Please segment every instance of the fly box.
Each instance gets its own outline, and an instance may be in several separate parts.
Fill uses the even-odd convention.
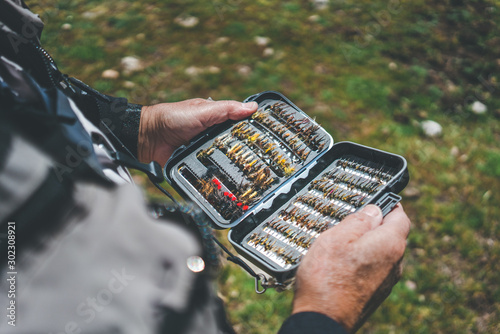
[[[334,144],[333,138],[319,125],[279,92],[266,91],[249,97],[244,102],[256,101],[259,106],[257,112],[247,119],[240,121],[228,121],[213,127],[198,136],[189,145],[178,148],[164,167],[164,177],[185,198],[199,205],[217,228],[231,228],[227,237],[239,254],[282,283],[293,277],[300,261],[316,238],[324,231],[336,225],[349,214],[369,204],[377,204],[386,215],[401,199],[397,194],[407,185],[409,178],[406,160],[398,155],[350,142],[341,142]]]

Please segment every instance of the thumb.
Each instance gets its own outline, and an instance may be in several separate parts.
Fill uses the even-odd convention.
[[[383,216],[381,211],[379,207],[375,205],[367,205],[365,208],[348,216],[343,220],[339,224],[339,225],[332,229],[338,235],[342,235],[344,239],[350,239],[347,241],[353,241],[359,239],[363,235],[381,225],[383,220]]]
[[[240,120],[250,116],[252,114],[257,110],[258,106],[256,102],[241,103],[241,102],[226,100],[228,101],[220,101],[212,102],[205,104],[206,109],[204,111],[205,115],[208,116],[207,119],[206,126],[209,127],[213,125],[221,123],[229,119],[234,120]]]

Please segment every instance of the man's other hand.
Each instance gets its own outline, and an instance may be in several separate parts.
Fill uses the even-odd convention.
[[[240,120],[246,118],[256,111],[258,106],[256,102],[243,103],[235,101],[215,101],[198,98],[172,103],[164,103],[151,106],[144,106],[142,109],[138,142],[138,155],[140,161],[147,162],[154,160],[164,165],[175,149],[181,145],[187,143],[199,133],[216,124],[221,123],[229,119],[234,120]]]
[[[317,239],[303,259],[298,269],[296,291],[293,308],[293,313],[311,311],[325,314],[338,322],[349,332],[355,331],[389,294],[393,286],[401,276],[401,260],[406,247],[406,240],[410,227],[410,221],[399,203],[394,210],[383,219],[381,210],[377,206],[369,205],[359,212],[349,215],[337,226],[325,232]]]

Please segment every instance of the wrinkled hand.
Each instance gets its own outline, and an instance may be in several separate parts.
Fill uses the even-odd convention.
[[[141,116],[138,143],[138,156],[140,161],[147,162],[154,160],[164,165],[175,149],[181,145],[186,143],[195,136],[209,127],[227,120],[239,120],[248,117],[257,110],[257,103],[253,102],[243,104],[243,103],[235,101],[212,101],[199,98],[172,103],[164,103],[151,106],[143,106]]]
[[[322,234],[311,247],[298,269],[295,299],[292,313],[311,311],[325,314],[338,322],[350,332],[356,331],[366,319],[380,304],[389,294],[393,286],[401,276],[401,260],[405,250],[407,237],[410,227],[410,221],[400,204],[383,219],[380,209],[372,204],[361,211],[348,216],[337,226]]]

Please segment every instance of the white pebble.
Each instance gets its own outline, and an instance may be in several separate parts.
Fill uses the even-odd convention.
[[[96,12],[87,11],[82,14],[82,16],[83,18],[92,20],[93,19],[94,19],[100,14]]]
[[[129,81],[125,81],[123,84],[124,87],[127,88],[134,88],[136,86],[134,82]]]
[[[248,76],[251,72],[252,71],[250,67],[246,65],[241,65],[243,66],[239,66],[237,70],[240,75],[244,76]]]
[[[263,56],[266,57],[270,57],[274,55],[274,49],[272,48],[265,48],[263,52]]]
[[[438,136],[442,134],[442,126],[438,123],[434,121],[431,120],[421,121],[421,126],[423,131],[426,136],[430,137],[434,137]]]
[[[405,282],[405,286],[410,290],[415,291],[417,287],[417,284],[413,281],[409,280]]]
[[[313,22],[318,22],[320,20],[320,16],[316,14],[314,15],[312,15],[308,17],[308,21]]]
[[[475,101],[472,105],[471,110],[476,114],[482,114],[486,112],[487,110],[487,106],[479,101]]]
[[[138,71],[142,70],[143,68],[141,61],[137,58],[132,56],[128,56],[121,59],[121,64],[124,70],[124,74],[129,74]]]
[[[391,70],[396,70],[398,67],[396,63],[395,62],[391,62],[388,64],[388,68]]]
[[[323,10],[328,8],[328,6],[329,0],[312,0],[313,6],[314,4],[315,9],[319,10]]]
[[[72,25],[68,23],[64,23],[61,27],[62,30],[71,30],[72,26]]]
[[[109,69],[102,72],[101,77],[107,79],[117,79],[119,76],[119,72],[115,70],[111,69]]]
[[[270,39],[269,37],[257,36],[254,39],[255,43],[259,46],[265,46],[269,44],[271,40]]]
[[[207,72],[212,74],[216,74],[220,73],[221,69],[219,67],[215,66],[210,66],[207,68]]]
[[[229,38],[225,36],[221,36],[223,37],[218,37],[215,42],[217,44],[223,44],[228,42],[229,40]]]
[[[174,22],[177,24],[182,27],[186,28],[190,28],[194,27],[199,23],[199,19],[197,17],[191,16],[180,16],[176,18],[175,17]]]
[[[189,76],[193,76],[191,77],[197,76],[203,72],[204,71],[200,68],[195,66],[191,66],[187,68],[186,68],[184,72]]]
[[[447,79],[446,84],[447,90],[451,93],[453,93],[457,91],[457,87],[452,81],[448,80]]]

